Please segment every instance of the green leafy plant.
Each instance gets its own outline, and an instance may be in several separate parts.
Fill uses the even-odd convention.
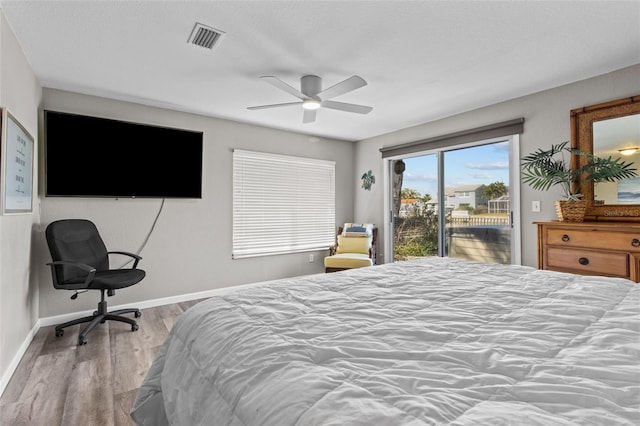
[[[611,182],[636,176],[636,169],[632,167],[634,163],[627,163],[618,158],[602,158],[567,146],[569,141],[551,146],[549,150],[540,149],[522,158],[523,182],[537,190],[547,190],[554,186],[560,186],[567,200],[579,200],[582,195],[573,191],[576,182],[602,182],[607,181]],[[572,155],[586,157],[587,161],[584,165],[575,169],[571,168],[570,159]]]
[[[438,216],[431,210],[421,212],[419,215],[407,218],[395,218],[394,241],[394,260],[405,260],[414,257],[436,256],[438,252]]]

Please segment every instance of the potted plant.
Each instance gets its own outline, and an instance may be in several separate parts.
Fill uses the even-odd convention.
[[[565,142],[551,146],[549,150],[540,149],[522,158],[523,182],[537,190],[547,190],[554,186],[560,186],[565,195],[565,200],[556,201],[556,208],[559,219],[563,221],[581,222],[584,218],[586,207],[586,201],[581,199],[582,195],[574,191],[578,182],[611,182],[636,176],[636,169],[632,167],[634,163],[627,163],[618,158],[602,158],[567,146],[569,142]],[[574,162],[574,164],[583,164],[572,169],[570,160],[572,155],[586,157],[586,162]]]

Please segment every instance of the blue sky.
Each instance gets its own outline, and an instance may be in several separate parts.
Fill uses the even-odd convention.
[[[507,187],[509,183],[509,150],[508,141],[445,152],[445,187],[478,184],[489,184],[495,182],[503,182]],[[421,195],[430,194],[433,199],[437,194],[437,160],[435,155],[429,155],[404,159],[406,167],[403,179],[403,188],[409,188],[417,190]]]

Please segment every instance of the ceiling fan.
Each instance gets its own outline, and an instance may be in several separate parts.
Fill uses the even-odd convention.
[[[330,99],[367,85],[366,81],[360,77],[355,75],[344,80],[326,89],[322,90],[322,79],[314,75],[306,75],[301,78],[300,91],[291,86],[279,79],[273,76],[262,76],[260,78],[278,88],[300,99],[302,101],[249,107],[246,109],[255,110],[297,105],[302,105],[304,110],[303,123],[310,123],[315,121],[317,109],[321,107],[361,114],[368,114],[373,108],[368,106],[332,101]]]

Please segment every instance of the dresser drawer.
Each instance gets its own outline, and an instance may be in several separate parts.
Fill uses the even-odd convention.
[[[568,247],[575,247],[596,248],[601,249],[605,247],[610,250],[636,251],[640,250],[640,233],[614,232],[616,231],[589,229],[573,229],[549,228],[547,231],[547,239],[546,243],[552,245],[560,245]]]
[[[569,248],[548,246],[544,254],[548,269],[559,271],[573,272],[588,275],[601,275],[614,276],[626,278],[630,278],[629,261],[628,253],[622,252],[617,252],[601,251],[578,248]]]

